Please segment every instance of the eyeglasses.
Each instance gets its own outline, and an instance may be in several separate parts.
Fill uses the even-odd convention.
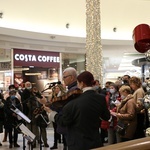
[[[64,76],[63,79],[67,78],[68,77],[73,75],[66,75],[68,76]]]

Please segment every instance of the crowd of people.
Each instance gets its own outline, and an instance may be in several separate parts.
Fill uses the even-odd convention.
[[[107,81],[103,89],[99,80],[95,80],[93,75],[90,71],[85,71],[77,75],[77,72],[74,68],[70,67],[63,70],[63,78],[64,84],[57,84],[52,87],[52,94],[50,99],[48,100],[39,92],[37,88],[28,81],[25,84],[24,89],[16,89],[15,85],[10,85],[8,89],[5,93],[0,93],[0,133],[4,133],[3,142],[9,140],[9,148],[21,146],[17,143],[19,131],[15,128],[19,123],[23,123],[28,129],[32,131],[36,138],[32,142],[28,141],[28,143],[35,149],[37,143],[41,144],[45,147],[49,147],[47,135],[47,130],[48,122],[51,121],[54,129],[54,143],[49,149],[58,149],[58,143],[63,143],[63,150],[87,150],[104,146],[104,143],[108,143],[108,145],[140,138],[145,137],[145,129],[149,127],[148,110],[144,108],[142,101],[146,93],[143,86],[142,81],[140,78],[133,76],[125,75],[114,82]],[[14,106],[25,114],[31,121],[30,123],[26,122],[18,117],[19,116],[12,111],[12,106]],[[0,146],[2,146],[2,141],[0,141]]]

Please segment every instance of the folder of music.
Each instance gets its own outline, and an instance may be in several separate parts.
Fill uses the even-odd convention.
[[[12,105],[10,109],[20,117],[26,121],[26,122],[30,123],[31,121],[28,117],[17,108],[13,105]]]
[[[26,139],[31,142],[35,139],[35,135],[22,123],[23,124],[19,124],[17,128],[18,128],[22,131],[21,132]]]

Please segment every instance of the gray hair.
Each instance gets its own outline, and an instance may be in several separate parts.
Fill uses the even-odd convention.
[[[29,83],[32,87],[32,85],[31,82],[27,81],[26,83],[25,81],[25,86],[26,88]]]
[[[63,72],[63,73],[68,72],[68,73],[76,78],[77,78],[77,73],[76,69],[72,67],[70,67],[66,68]]]

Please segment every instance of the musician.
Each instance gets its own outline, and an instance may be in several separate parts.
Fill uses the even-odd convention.
[[[69,67],[67,68],[63,71],[63,75],[64,85],[65,85],[67,89],[67,93],[71,93],[75,91],[77,88],[78,90],[77,85],[77,72],[73,67]],[[68,95],[65,102],[61,102],[63,103],[63,105],[61,104],[62,107],[58,109],[57,110],[53,109],[54,110],[60,114],[61,116],[63,107],[64,106],[71,101],[76,97],[73,93],[71,96],[70,95],[68,99]],[[67,132],[66,127],[62,126],[58,124],[57,125],[57,132],[63,135],[63,138],[65,135],[65,137],[67,136]],[[63,142],[64,143],[64,147],[63,150],[67,150],[67,143],[65,141],[66,137]],[[44,100],[40,100],[40,103],[44,104],[47,102]]]
[[[50,100],[52,100],[58,97],[63,96],[66,92],[66,91],[63,86],[64,85],[57,84],[59,85],[54,86],[52,89],[52,99]],[[60,135],[57,131],[57,124],[55,122],[51,122],[53,123],[54,133],[54,144],[51,148],[50,146],[50,149],[57,149],[58,148],[57,146],[58,142],[57,144],[58,140],[60,144],[61,142],[61,133]],[[66,146],[66,142],[64,136],[62,135],[64,146]]]
[[[50,120],[54,121],[58,124],[62,126],[67,127],[67,140],[68,150],[87,150],[95,148],[102,146],[101,137],[99,130],[99,128],[102,119],[105,120],[109,120],[110,116],[110,112],[107,108],[105,98],[104,96],[96,93],[93,89],[93,83],[94,79],[93,75],[89,72],[87,71],[83,71],[77,78],[78,88],[79,88],[84,92],[80,96],[75,99],[72,100],[63,107],[61,115],[47,107],[45,107],[45,109],[48,113],[49,117]],[[70,76],[70,80],[71,80],[71,76],[72,75],[68,74],[68,79]]]
[[[21,106],[20,102],[16,96],[16,92],[17,91],[13,90],[9,92],[9,96],[6,100],[4,105],[4,109],[6,116],[5,129],[9,134],[9,148],[12,148],[13,144],[12,146],[13,142],[12,144],[13,140],[12,142],[12,134],[14,130],[14,147],[19,147],[21,146],[17,144],[18,136],[18,132],[16,128],[16,126],[21,122],[18,120],[18,116],[11,110],[12,105],[13,105],[17,108],[21,110],[22,107]]]
[[[63,77],[64,83],[67,87],[68,88],[68,92],[72,90],[78,89],[77,88],[77,71],[72,67],[68,67],[70,68],[66,68],[63,72]]]
[[[29,112],[27,105],[29,99],[31,95],[31,90],[32,86],[31,82],[27,81],[26,83],[25,81],[25,88],[22,93],[22,99],[23,109],[23,113],[26,115],[28,115],[28,110]]]
[[[10,84],[12,85],[9,85],[8,89],[4,94],[4,100],[5,100],[10,96],[9,93],[11,91],[16,90],[16,88],[14,84]],[[4,142],[8,141],[7,140],[7,133],[5,129],[3,141]],[[18,92],[17,90],[16,92],[16,96],[21,103],[21,97],[19,93]]]
[[[49,147],[49,145],[47,143],[47,139],[46,126],[44,126],[42,120],[40,120],[41,122],[37,122],[37,119],[40,119],[35,117],[36,115],[38,115],[33,113],[36,108],[38,108],[42,107],[40,103],[38,102],[38,98],[42,99],[43,97],[38,91],[36,87],[32,87],[29,94],[30,94],[30,97],[28,99],[27,104],[26,102],[28,112],[27,115],[28,117],[31,121],[31,123],[27,123],[27,126],[29,130],[31,130],[36,137],[34,141],[32,143],[32,147],[35,148],[36,146],[36,139],[40,145],[40,143],[41,141],[39,133],[39,126],[40,126],[41,132],[41,136],[43,140],[44,144],[44,147]],[[40,125],[38,124],[40,123]]]

